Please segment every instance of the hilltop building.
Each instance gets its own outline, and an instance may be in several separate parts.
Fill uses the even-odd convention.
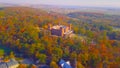
[[[71,24],[68,25],[70,26],[59,25],[51,26],[53,25],[49,24],[48,28],[51,32],[51,35],[61,36],[62,37],[67,37],[65,36],[69,37],[70,37],[70,36],[73,32],[71,29]]]

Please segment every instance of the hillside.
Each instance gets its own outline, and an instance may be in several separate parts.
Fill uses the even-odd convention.
[[[78,12],[70,13],[66,15],[67,14],[61,14],[56,12],[50,11],[46,11],[42,9],[39,9],[27,7],[7,7],[5,8],[1,8],[0,11],[0,49],[4,51],[3,46],[10,49],[13,53],[5,53],[7,52],[1,51],[1,52],[0,58],[2,55],[5,59],[7,58],[14,58],[21,59],[27,58],[28,59],[32,59],[33,63],[34,64],[39,67],[41,65],[47,65],[51,67],[49,68],[56,68],[60,67],[58,63],[60,59],[69,60],[73,68],[77,65],[77,68],[105,68],[103,67],[119,68],[120,66],[120,52],[119,54],[120,48],[120,34],[119,36],[120,31],[114,29],[119,29],[120,27],[119,19],[120,17],[115,15],[106,15],[99,13]],[[51,24],[56,25],[60,24],[65,25],[72,24],[72,29],[77,37],[67,38],[60,37],[54,36],[53,37],[48,29],[48,25]],[[24,67],[21,63],[19,68],[20,68]],[[40,61],[37,63],[35,62]],[[29,67],[32,65],[27,66]],[[85,39],[80,39],[83,38]]]

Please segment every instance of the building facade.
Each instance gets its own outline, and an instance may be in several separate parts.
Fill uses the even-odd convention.
[[[51,26],[53,25],[49,24],[49,27],[48,27],[51,32],[51,35],[62,36],[60,37],[70,36],[73,32],[71,29],[71,24],[68,25],[70,26],[59,25]]]

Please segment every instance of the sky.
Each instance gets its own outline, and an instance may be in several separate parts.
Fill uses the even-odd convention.
[[[102,7],[120,7],[120,0],[0,0],[0,3],[6,3],[19,4],[42,4],[55,5],[65,5],[78,6],[89,6]]]

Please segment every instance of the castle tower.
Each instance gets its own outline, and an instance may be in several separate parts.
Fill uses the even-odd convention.
[[[69,30],[71,30],[72,25],[70,23],[69,26]]]
[[[61,27],[60,28],[61,34],[60,32],[61,36],[64,36],[64,29],[65,28]]]
[[[51,24],[48,24],[48,29],[51,30],[52,26]]]

